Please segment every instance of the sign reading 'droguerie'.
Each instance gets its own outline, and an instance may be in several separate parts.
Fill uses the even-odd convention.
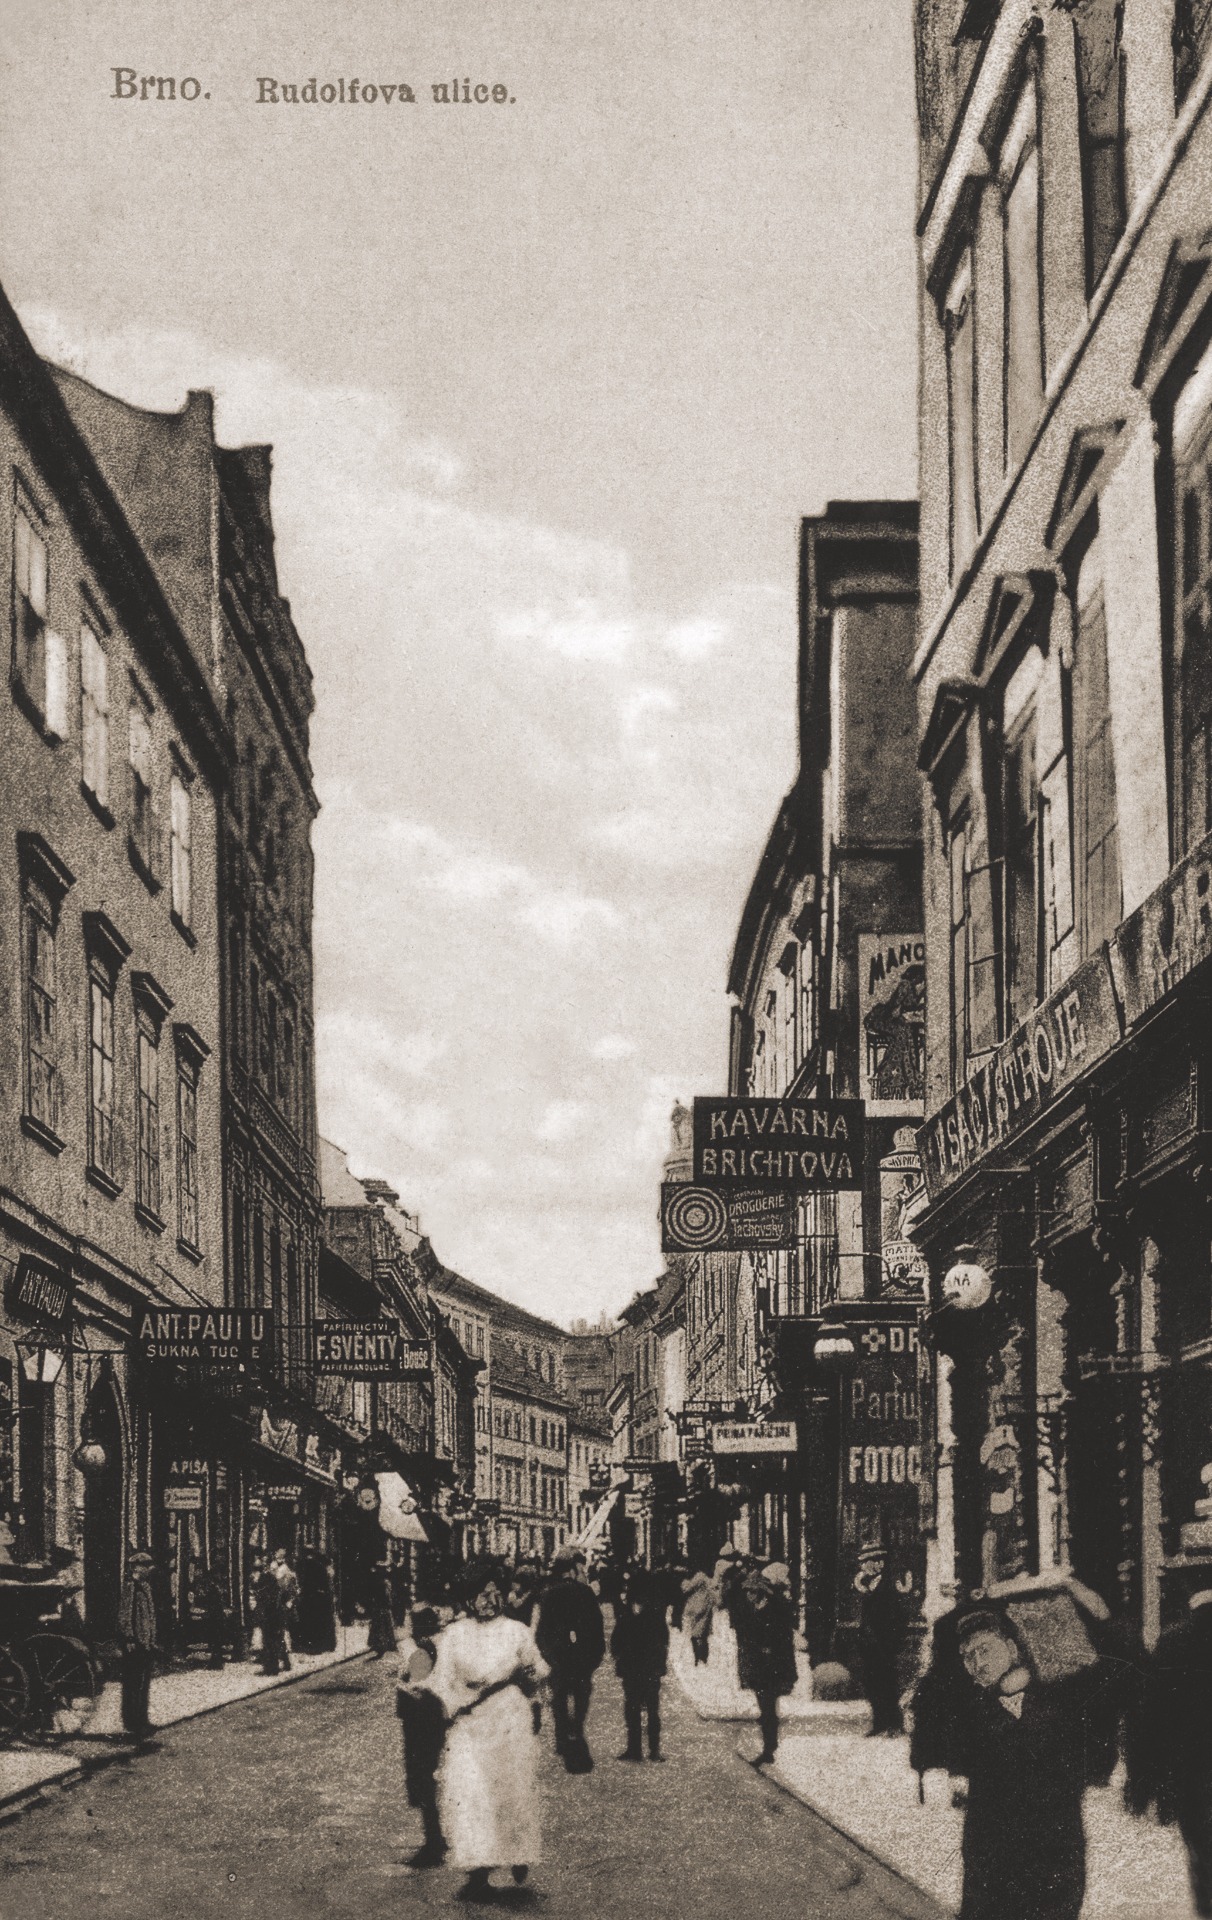
[[[710,1186],[725,1184],[807,1190],[861,1189],[863,1170],[863,1107],[860,1101],[756,1098],[748,1099],[696,1097],[693,1112],[693,1181]]]
[[[762,1423],[737,1421],[717,1423],[711,1429],[712,1450],[717,1454],[789,1454],[797,1451],[797,1436],[794,1422],[788,1421]]]
[[[256,1369],[269,1355],[272,1339],[272,1319],[268,1310],[251,1308],[229,1309],[149,1309],[138,1317],[134,1346],[137,1357],[154,1364],[183,1364],[219,1373]]]
[[[1007,1041],[975,1067],[963,1088],[929,1120],[916,1138],[931,1199],[958,1180],[988,1152],[1027,1127],[1068,1086],[1120,1039],[1120,1025],[1106,952],[1100,948],[1014,1031]]]
[[[397,1322],[382,1319],[365,1321],[335,1320],[312,1323],[312,1355],[315,1372],[323,1376],[336,1376],[348,1379],[397,1381],[429,1375],[431,1359],[430,1342],[407,1338]]]
[[[796,1205],[793,1189],[699,1187],[689,1183],[670,1182],[661,1187],[662,1252],[739,1251],[786,1248],[795,1245]]]
[[[1128,1025],[1134,1024],[1212,954],[1212,836],[1198,846],[1118,929],[1112,941],[1111,960]]]

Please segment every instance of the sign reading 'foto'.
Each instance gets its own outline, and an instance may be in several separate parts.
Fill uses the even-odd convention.
[[[665,1183],[661,1191],[662,1252],[740,1251],[789,1248],[796,1243],[796,1201],[792,1189],[738,1189],[703,1187],[688,1183]]]
[[[695,1183],[709,1186],[727,1184],[807,1191],[861,1189],[863,1172],[863,1105],[858,1100],[744,1099],[696,1097],[693,1112],[693,1176]]]
[[[342,1320],[313,1322],[312,1330],[312,1353],[314,1369],[318,1375],[348,1379],[397,1381],[429,1375],[431,1354],[429,1341],[408,1339],[397,1323],[381,1319],[361,1322]]]
[[[789,1421],[761,1423],[739,1422],[716,1423],[711,1430],[712,1450],[717,1454],[784,1454],[797,1452],[797,1437],[794,1423]]]
[[[988,1152],[1027,1127],[1059,1094],[1120,1039],[1119,1020],[1106,953],[1100,949],[1015,1030],[1007,1041],[972,1070],[966,1085],[919,1131],[917,1142],[931,1199],[958,1180]]]

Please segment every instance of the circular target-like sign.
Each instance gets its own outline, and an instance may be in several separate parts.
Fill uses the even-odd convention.
[[[668,1196],[666,1206],[666,1232],[670,1240],[688,1251],[701,1251],[714,1246],[727,1235],[728,1215],[723,1199],[711,1189],[686,1185]]]

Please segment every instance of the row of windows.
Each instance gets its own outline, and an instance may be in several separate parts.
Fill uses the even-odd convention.
[[[494,1429],[498,1437],[523,1441],[528,1435],[530,1443],[551,1450],[564,1451],[567,1430],[562,1422],[530,1414],[525,1416],[519,1408],[498,1404],[495,1409]]]
[[[274,1326],[281,1329],[277,1355],[280,1370],[297,1384],[310,1370],[306,1327],[311,1314],[308,1283],[290,1221],[274,1207],[256,1197],[250,1201],[240,1191],[232,1191],[230,1205],[232,1279],[237,1305],[269,1309]],[[369,1395],[364,1400],[369,1420]],[[356,1395],[355,1406],[363,1399]]]
[[[452,1329],[462,1345],[466,1353],[473,1357],[483,1358],[485,1353],[485,1328],[482,1322],[469,1318],[465,1320],[455,1315],[451,1315],[450,1322]]]
[[[768,990],[755,1024],[752,1056],[748,1069],[749,1091],[758,1096],[777,1097],[786,1091],[817,1041],[816,958],[812,945],[789,942],[779,961],[780,982]]]
[[[556,1474],[540,1473],[532,1468],[528,1475],[523,1467],[507,1463],[498,1463],[495,1472],[496,1497],[504,1503],[512,1505],[529,1505],[531,1510],[547,1513],[561,1513],[565,1510],[566,1492],[564,1477]]]
[[[942,304],[949,405],[951,572],[958,575],[972,552],[986,516],[981,483],[990,477],[981,447],[1000,432],[1001,470],[1007,476],[1023,462],[1039,419],[1048,366],[1058,358],[1061,344],[1046,338],[1043,264],[1048,256],[1039,136],[1039,81],[1033,72],[1020,94],[997,147],[996,164],[983,190],[996,195],[997,219],[986,220],[979,205],[957,256]],[[1072,10],[1087,291],[1092,294],[1126,225],[1124,97],[1121,0],[1085,0]],[[995,234],[1000,260],[988,260]]]
[[[131,947],[104,915],[86,913],[81,924],[88,1003],[77,1013],[87,1032],[87,1155],[92,1181],[116,1197],[133,1167],[136,1203],[149,1223],[162,1226],[162,1040],[171,1002],[148,973],[129,972],[129,993],[119,993]],[[57,1153],[63,1146],[69,1090],[65,1068],[73,1053],[70,1034],[73,1013],[60,988],[65,932],[63,906],[73,880],[42,842],[26,835],[21,842],[22,876],[23,1109],[27,1130]],[[198,1085],[207,1047],[187,1024],[174,1026],[177,1226],[181,1243],[192,1251],[200,1250]],[[133,1142],[121,1120],[133,1105]]]
[[[106,824],[113,826],[116,800],[111,733],[115,719],[125,722],[127,828],[131,861],[149,888],[157,892],[163,883],[165,862],[160,821],[163,770],[157,765],[153,733],[154,704],[133,674],[128,676],[124,702],[111,683],[111,663],[104,622],[87,600],[80,607],[78,626],[78,703],[82,786]],[[47,621],[50,586],[46,524],[20,478],[15,483],[13,542],[13,673],[15,690],[47,738],[56,743],[68,740],[71,730],[71,646]],[[193,868],[192,771],[174,748],[168,775],[168,875],[171,912],[187,934],[193,921]]]

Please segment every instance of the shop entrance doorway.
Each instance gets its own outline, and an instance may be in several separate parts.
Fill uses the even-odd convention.
[[[122,1424],[112,1379],[106,1370],[98,1380],[88,1398],[82,1430],[87,1441],[101,1448],[105,1461],[90,1467],[84,1477],[83,1558],[85,1615],[91,1633],[102,1642],[116,1638],[121,1582],[125,1474]]]

